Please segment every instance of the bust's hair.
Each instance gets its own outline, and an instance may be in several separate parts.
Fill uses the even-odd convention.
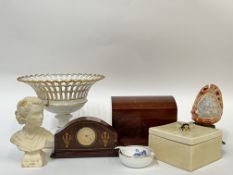
[[[25,97],[25,98],[19,101],[17,105],[17,109],[15,113],[16,117],[17,120],[19,124],[25,124],[26,118],[29,112],[31,111],[33,106],[43,106],[43,103],[39,98],[35,97]]]

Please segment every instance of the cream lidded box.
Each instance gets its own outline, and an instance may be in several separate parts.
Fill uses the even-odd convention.
[[[154,127],[149,128],[149,146],[154,152],[157,159],[180,168],[190,171],[192,171],[208,164],[221,158],[222,153],[221,151],[222,137],[221,130],[201,126],[192,124],[189,124],[189,128],[186,128],[182,131],[181,127],[182,123],[180,122],[175,122],[170,124]]]

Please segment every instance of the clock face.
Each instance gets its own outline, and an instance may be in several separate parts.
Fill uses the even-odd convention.
[[[92,128],[88,127],[84,127],[80,129],[79,129],[76,135],[76,138],[79,144],[83,146],[89,146],[93,144],[95,142],[96,138],[96,133]]]

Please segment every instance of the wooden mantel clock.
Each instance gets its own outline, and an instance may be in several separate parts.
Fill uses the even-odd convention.
[[[117,134],[114,128],[106,122],[95,117],[81,117],[76,119],[75,119],[70,122],[62,129],[58,131],[55,135],[54,147],[54,151],[51,156],[53,158],[64,158],[85,157],[111,157],[118,156],[118,150],[114,149],[117,145]]]

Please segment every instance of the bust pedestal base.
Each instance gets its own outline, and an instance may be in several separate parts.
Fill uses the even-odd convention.
[[[45,153],[43,151],[39,150],[40,151],[29,152],[25,152],[25,153],[22,160],[21,165],[24,168],[32,168],[41,167],[45,165],[47,161],[46,162]]]

